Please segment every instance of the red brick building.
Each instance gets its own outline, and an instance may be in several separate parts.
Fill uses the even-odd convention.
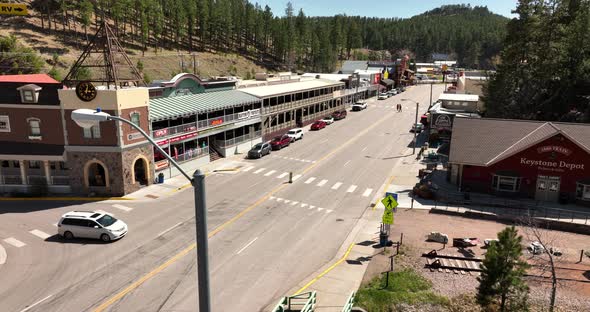
[[[523,197],[544,201],[555,201],[559,199],[586,204],[590,204],[590,125],[584,124],[515,120],[459,118],[454,121],[449,160],[449,179],[463,190],[490,193],[505,196]]]

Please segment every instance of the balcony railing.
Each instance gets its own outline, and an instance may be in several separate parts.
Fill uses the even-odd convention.
[[[261,130],[252,133],[234,138],[226,140],[219,140],[215,141],[217,146],[221,148],[227,148],[247,141],[253,139],[260,138],[262,133]]]
[[[299,108],[303,106],[314,104],[318,104],[320,102],[329,100],[334,98],[334,94],[325,94],[327,95],[322,95],[306,99],[299,100],[291,102],[263,108],[264,114],[282,111],[295,108]]]
[[[22,179],[20,175],[3,175],[0,180],[0,184],[9,185],[22,185]],[[41,175],[26,175],[27,181],[27,185],[42,185],[47,183],[46,177]],[[70,185],[70,180],[69,176],[50,176],[50,185],[60,185],[65,186]]]
[[[22,183],[22,179],[20,175],[3,175],[1,178],[0,182],[2,182],[2,184],[9,185],[21,185]]]
[[[260,109],[255,109],[247,111],[211,118],[190,123],[161,129],[153,130],[152,133],[152,137],[156,139],[184,133],[203,130],[224,124],[230,122],[246,120],[250,119],[255,118],[261,115]]]
[[[70,180],[69,176],[51,176],[51,184],[54,185],[70,185]]]
[[[182,154],[172,157],[175,161],[180,163],[209,155],[209,147],[205,147],[203,148],[199,148],[189,149]],[[165,160],[156,161],[155,166],[156,170],[160,170],[168,167],[169,165],[168,160],[164,159]]]

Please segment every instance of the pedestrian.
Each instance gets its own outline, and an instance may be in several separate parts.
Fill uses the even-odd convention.
[[[399,104],[399,111],[402,112],[402,108],[403,108],[401,104]]]

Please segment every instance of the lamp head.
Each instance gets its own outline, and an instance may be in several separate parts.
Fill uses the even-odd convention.
[[[78,109],[73,111],[71,115],[72,120],[79,126],[87,129],[97,125],[103,121],[107,121],[110,116],[108,113],[102,112],[99,107],[97,110],[85,109]]]

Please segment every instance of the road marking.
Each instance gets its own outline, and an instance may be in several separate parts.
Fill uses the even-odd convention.
[[[253,169],[255,167],[251,166],[246,168],[242,171],[247,172]]]
[[[299,174],[297,175],[296,175],[291,179],[294,181],[298,179],[303,175]]]
[[[334,184],[331,189],[336,190],[343,184],[340,182],[338,182]]]
[[[35,229],[28,232],[44,240],[52,236],[42,231]]]
[[[348,188],[347,192],[350,193],[354,192],[356,190],[357,186],[356,185],[352,185]]]
[[[285,172],[280,175],[276,177],[279,178],[283,178],[288,175],[288,172]]]
[[[1,244],[0,246],[0,265],[2,265],[6,262],[7,256],[7,254],[5,249]]]
[[[134,209],[123,205],[118,204],[114,204],[114,205],[111,206],[113,207],[124,211],[126,212],[128,212]]]
[[[309,209],[314,209],[315,207],[316,206],[310,205]]]
[[[367,148],[368,147],[364,147],[361,151],[365,151]]]
[[[315,164],[316,162],[317,161],[313,161],[311,162]]]
[[[292,207],[293,206],[299,203],[298,201],[294,201],[292,202],[291,203]]]
[[[31,309],[44,301],[45,301],[54,295],[50,295],[38,301],[22,310],[19,312],[25,312]]]
[[[372,190],[371,188],[367,188],[363,194],[363,197],[367,197],[371,194]]]
[[[26,244],[12,237],[11,237],[4,239],[4,243],[5,242],[18,248],[20,248],[24,246],[26,246]]]
[[[158,238],[160,236],[162,236],[168,232],[181,225],[182,224],[184,223],[182,222],[180,222],[176,224],[165,230],[158,234]]]
[[[257,237],[255,238],[241,249],[235,254],[239,254],[252,244],[259,238]]]
[[[53,223],[52,225],[56,227],[58,226],[58,223]]]
[[[277,198],[277,202],[279,202],[283,201],[283,198]]]
[[[318,211],[320,212],[325,208],[318,208]]]
[[[326,210],[326,214],[328,214],[332,212],[334,210],[328,209]]]
[[[301,206],[303,208],[304,208],[309,204],[302,203]]]
[[[309,179],[305,181],[305,184],[310,184],[312,182],[317,178],[314,177],[313,177],[309,178]]]
[[[311,285],[313,284],[322,277],[326,274],[332,270],[346,259],[350,253],[354,245],[355,244],[350,244],[350,245],[344,256],[331,266],[308,283],[296,292],[294,295],[297,295],[301,293]]]
[[[273,200],[276,198],[274,196],[270,196],[270,199]]]
[[[347,161],[343,166],[343,167],[347,166],[350,162],[351,160]]]
[[[284,202],[287,203],[292,202],[289,200],[285,199]]]
[[[272,170],[270,171],[263,175],[265,176],[269,176],[276,172],[276,170]]]
[[[259,169],[255,171],[254,170],[254,174],[257,174],[265,170],[266,170],[266,168],[262,168],[260,169]]]
[[[326,184],[328,180],[325,180],[325,179],[321,181],[316,185],[319,187],[321,187]]]

